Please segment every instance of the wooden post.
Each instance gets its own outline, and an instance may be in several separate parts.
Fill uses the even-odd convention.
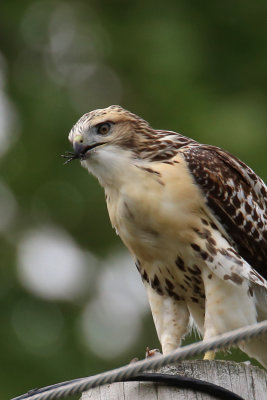
[[[176,365],[167,366],[152,372],[157,372],[169,374],[177,374],[204,380],[221,386],[241,396],[246,400],[267,400],[267,375],[266,371],[256,367],[242,363],[238,363],[226,361],[211,361],[195,360],[193,361],[185,361],[181,362]],[[174,400],[178,399],[185,400],[214,400],[218,398],[208,394],[197,392],[187,389],[183,389],[147,382],[124,382],[120,383],[115,383],[91,389],[83,393],[81,400],[118,400],[122,399],[127,400]]]

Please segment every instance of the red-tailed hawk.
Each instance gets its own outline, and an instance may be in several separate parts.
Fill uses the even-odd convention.
[[[145,286],[157,332],[164,355],[180,346],[181,339],[188,330],[189,316],[191,315],[198,329],[205,339],[231,330],[267,319],[267,254],[266,205],[267,191],[264,183],[251,169],[235,157],[215,146],[201,144],[175,132],[152,129],[146,121],[119,106],[112,106],[87,113],[73,127],[68,137],[75,151],[68,155],[69,159],[79,158],[83,167],[96,176],[104,188],[111,223],[133,256]],[[267,367],[267,337],[263,336],[240,345],[241,349]]]

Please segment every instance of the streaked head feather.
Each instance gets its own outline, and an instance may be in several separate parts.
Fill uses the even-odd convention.
[[[72,142],[75,135],[80,134],[84,135],[92,128],[102,123],[109,122],[114,125],[111,135],[105,138],[106,142],[132,152],[133,158],[142,159],[150,161],[156,161],[167,160],[174,156],[179,148],[195,141],[174,132],[161,130],[154,130],[147,121],[117,105],[113,105],[107,108],[94,110],[83,115],[73,127],[69,135],[69,140]]]

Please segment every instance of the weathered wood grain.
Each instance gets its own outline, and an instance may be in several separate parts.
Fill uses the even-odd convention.
[[[267,375],[266,371],[243,363],[237,363],[225,361],[198,361],[185,361],[173,366],[168,366],[152,372],[157,372],[169,374],[179,374],[204,380],[219,385],[240,395],[246,400],[267,400]],[[126,382],[122,383],[116,383],[95,388],[83,393],[81,400],[172,400],[215,400],[216,397],[186,389],[175,388],[159,384],[144,382]]]

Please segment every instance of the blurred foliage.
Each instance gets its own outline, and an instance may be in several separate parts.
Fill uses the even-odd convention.
[[[92,177],[76,163],[63,167],[60,154],[69,149],[67,135],[72,126],[84,112],[117,103],[147,119],[154,128],[175,130],[200,141],[221,146],[245,161],[266,180],[267,174],[266,154],[267,96],[267,3],[263,0],[252,2],[240,0],[234,2],[169,0],[163,2],[147,1],[97,1],[16,0],[1,3],[0,20],[0,164],[4,198],[0,208],[2,221],[6,221],[1,231],[0,304],[0,343],[1,349],[0,398],[8,398],[32,388],[98,372],[126,363],[135,356],[143,357],[145,346],[159,347],[150,314],[142,318],[142,328],[133,346],[118,357],[106,359],[89,350],[81,338],[78,321],[83,307],[94,295],[94,290],[72,301],[46,300],[26,289],[18,278],[18,247],[26,232],[44,225],[54,225],[67,232],[82,251],[90,251],[100,260],[108,256],[112,249],[121,249],[120,241],[110,227],[102,189]],[[47,343],[45,350],[33,342],[42,332]],[[58,331],[56,339],[48,334],[56,324]],[[20,336],[25,331],[28,338],[22,342]]]

